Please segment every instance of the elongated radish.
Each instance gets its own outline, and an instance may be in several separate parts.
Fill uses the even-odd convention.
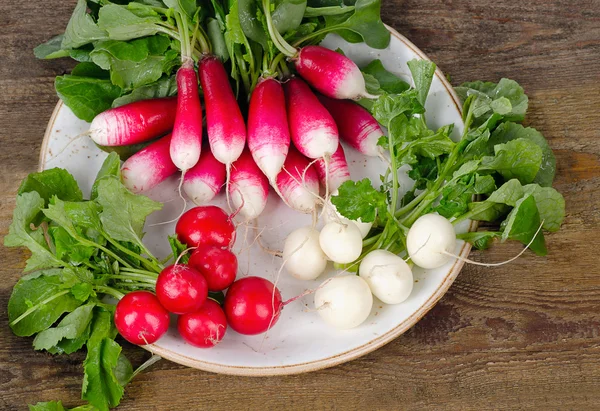
[[[406,300],[410,295],[412,291],[414,283],[412,271],[409,265],[400,257],[386,250],[374,250],[365,256],[361,262],[359,269],[359,274],[368,284],[373,294],[383,302],[387,304],[398,304]]]
[[[236,210],[248,220],[253,220],[261,214],[267,203],[269,186],[269,182],[267,178],[256,164],[249,150],[245,149],[237,160],[233,163],[230,175],[230,182],[228,187],[229,193],[234,209]]]
[[[321,248],[330,260],[336,263],[343,264],[347,264],[353,262],[360,256],[362,249],[362,239],[361,232],[355,224],[350,222],[346,224],[333,221],[324,226],[320,232],[319,241]]]
[[[331,202],[331,198],[338,195],[340,193],[336,190],[331,193],[331,197],[327,200],[325,213],[323,214],[324,222],[327,223],[334,221],[336,222],[349,223],[354,223],[358,228],[360,232],[363,239],[367,236],[370,231],[372,227],[373,223],[366,223],[362,222],[360,218],[357,220],[351,220],[344,217],[338,212],[336,206]]]
[[[320,316],[329,324],[340,329],[348,329],[356,327],[364,322],[368,317],[371,311],[373,304],[373,299],[371,291],[365,280],[358,276],[354,275],[344,275],[326,280],[320,288],[316,291],[314,299],[316,309]]]
[[[182,187],[187,196],[197,205],[204,205],[211,201],[219,192],[225,183],[226,177],[226,171],[225,167],[221,162],[217,161],[211,151],[208,147],[204,147],[201,152],[200,158],[197,164],[193,167],[185,174]]]
[[[456,235],[452,224],[445,218],[437,214],[430,213],[422,216],[417,219],[408,232],[406,243],[408,253],[412,261],[418,266],[427,269],[431,269],[440,267],[449,262],[455,249],[456,243]]]
[[[174,164],[181,170],[185,172],[194,166],[198,162],[201,150],[202,132],[202,109],[198,92],[198,82],[192,59],[185,59],[177,73],[177,83],[178,91],[177,112],[171,140],[170,151],[171,158]]]
[[[273,185],[282,168],[290,146],[290,136],[283,88],[279,82],[272,78],[261,79],[253,92],[250,100],[248,116],[248,147],[256,163]]]
[[[171,139],[171,135],[167,135],[132,156],[123,163],[121,171],[123,184],[134,193],[140,193],[149,190],[172,175],[177,172],[177,168],[173,163],[169,154],[169,150]]]
[[[263,278],[252,276],[240,279],[233,283],[228,290],[225,297],[224,308],[228,322],[232,329],[241,334],[248,335],[254,335],[266,332],[275,325],[280,315],[283,305],[280,293],[273,283]]]
[[[119,146],[136,144],[156,138],[167,133],[173,128],[177,106],[177,98],[166,98],[143,100],[107,110],[97,115],[90,124],[89,135],[96,144],[103,146]]]
[[[207,133],[211,149],[216,159],[228,167],[242,154],[246,139],[246,127],[239,107],[230,85],[228,76],[220,60],[215,56],[208,55],[199,62],[199,73],[205,101],[206,111]]]
[[[338,130],[334,120],[329,113],[304,81],[296,77],[288,81],[285,85],[285,91],[289,126],[292,140],[296,148],[305,156],[312,159],[317,159],[331,156],[337,150],[339,142]]]
[[[338,100],[319,95],[319,100],[327,109],[334,119],[338,128],[340,139],[344,141],[352,147],[361,153],[368,156],[381,156],[381,147],[377,144],[379,140],[384,134],[377,120],[364,108],[355,102],[348,100]]]
[[[235,227],[229,215],[222,209],[214,205],[195,207],[185,212],[179,219],[176,225],[175,231],[180,241],[190,247],[197,247],[203,245],[212,245],[223,248],[231,248],[235,242],[236,234]]]
[[[303,213],[310,213],[314,211],[317,205],[319,192],[319,184],[317,172],[310,162],[295,149],[290,147],[283,169],[278,175],[276,180],[277,190],[283,198],[286,203],[292,208]]]
[[[334,152],[329,161],[322,159],[317,160],[315,164],[321,185],[328,188],[331,192],[337,190],[341,184],[351,179],[347,161],[345,155],[342,145],[338,144],[338,149]]]
[[[365,80],[358,66],[350,59],[342,54],[318,45],[311,45],[302,48],[294,58],[295,66],[299,74],[313,87],[323,94],[329,97],[339,99],[357,99],[363,97],[372,97],[366,90]]]
[[[320,276],[325,270],[327,263],[327,257],[321,248],[319,241],[319,233],[314,227],[306,226],[298,229],[289,234],[286,238],[284,245],[282,256],[287,272],[297,279],[306,280],[313,280]]]

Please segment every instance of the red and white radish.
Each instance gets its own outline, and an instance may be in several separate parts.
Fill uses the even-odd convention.
[[[456,246],[456,235],[453,225],[444,217],[437,214],[430,213],[419,217],[411,227],[408,232],[406,241],[407,251],[413,263],[420,267],[427,269],[433,269],[443,266],[451,260]]]
[[[217,161],[211,151],[208,147],[204,147],[201,152],[200,158],[198,162],[195,166],[188,170],[184,177],[182,187],[187,196],[197,205],[203,205],[209,202],[218,194],[225,183],[226,177],[226,171],[225,166],[221,162]]]
[[[232,165],[228,190],[234,209],[239,210],[239,214],[243,216],[248,220],[252,220],[258,217],[263,211],[267,203],[269,186],[269,182],[267,178],[256,164],[249,150],[245,149],[237,160]]]
[[[288,119],[292,141],[300,153],[311,159],[328,158],[337,150],[339,142],[338,130],[334,120],[305,82],[296,76],[285,83],[285,90]]]
[[[298,229],[289,234],[285,241],[282,256],[287,272],[295,278],[303,280],[313,280],[320,276],[325,270],[327,263],[327,257],[321,248],[319,241],[319,233],[314,227],[307,226]]]
[[[283,169],[278,175],[276,180],[277,190],[287,205],[294,209],[303,213],[315,212],[319,198],[319,184],[317,172],[307,159],[298,152],[294,148],[290,147]]]
[[[197,311],[203,305],[207,298],[208,292],[207,282],[200,272],[187,265],[181,264],[176,264],[167,267],[162,270],[157,279],[156,286],[156,294],[162,306],[170,312],[177,314],[183,314]]]
[[[358,326],[364,322],[368,317],[372,309],[373,303],[373,299],[371,291],[368,284],[361,277],[354,275],[346,275],[331,278],[325,281],[317,290],[315,294],[314,301],[316,309],[320,316],[329,324],[340,329],[350,329]]]
[[[138,101],[118,107],[109,109],[97,115],[90,124],[89,135],[96,144],[103,146],[117,146],[132,145],[151,140],[167,133],[173,128],[177,106],[177,98],[161,98]]]
[[[193,208],[185,212],[178,220],[175,230],[179,240],[190,247],[197,247],[201,245],[211,245],[223,248],[231,248],[235,242],[236,234],[235,227],[229,215],[222,209],[218,207],[210,205],[211,206],[201,206]]]
[[[228,76],[220,60],[215,56],[210,55],[202,58],[198,68],[205,101],[207,128],[207,134],[212,152],[217,160],[229,167],[242,153],[246,139],[246,127],[241,112],[230,85]]]
[[[146,147],[132,156],[123,163],[121,170],[123,184],[133,193],[140,193],[148,190],[154,187],[172,175],[177,172],[177,168],[170,158],[170,151],[171,135],[169,134]]]
[[[157,297],[152,293],[148,291],[134,291],[127,294],[122,298],[118,302],[115,309],[114,319],[115,325],[119,333],[129,342],[138,345],[152,344],[168,331],[170,319],[168,311],[161,305]]]
[[[347,161],[345,155],[342,145],[340,143],[337,150],[333,154],[328,162],[324,159],[320,159],[315,162],[316,169],[322,186],[327,188],[332,192],[338,189],[340,185],[346,181],[350,180],[350,174]]]
[[[198,311],[179,316],[177,323],[178,331],[185,341],[196,347],[203,348],[211,348],[220,342],[223,338],[227,329],[227,322],[225,314],[219,304],[209,298]]]
[[[333,221],[326,224],[321,230],[319,237],[320,246],[327,257],[335,263],[346,264],[353,262],[360,256],[362,249],[362,236],[360,231],[354,223],[350,222],[348,224]]]
[[[368,156],[382,156],[382,149],[378,144],[379,139],[384,135],[382,130],[376,119],[364,108],[355,102],[348,100],[338,100],[319,95],[319,99],[333,117],[337,125],[340,138],[342,140],[361,153]]]
[[[272,78],[263,78],[258,84],[252,93],[249,106],[248,119],[248,147],[257,165],[273,185],[284,164],[290,145],[290,136],[283,88],[279,82]]]
[[[238,267],[238,260],[234,253],[227,249],[223,249],[215,246],[211,246],[203,245],[194,250],[189,259],[188,265],[195,269],[203,275],[206,280],[208,286],[208,290],[214,292],[221,291],[229,287],[235,281]]]
[[[177,102],[177,110],[170,148],[170,153],[173,163],[184,173],[198,163],[201,151],[202,131],[202,109],[199,97],[197,76],[194,67],[193,61],[189,58],[184,60],[176,75],[178,91]]]
[[[269,281],[263,278],[253,276],[240,279],[233,283],[229,288],[225,297],[224,308],[228,323],[236,332],[246,335],[254,335],[266,332],[275,325],[279,318],[283,305],[279,290]]]
[[[358,99],[364,97],[374,97],[366,91],[366,86],[364,78],[358,66],[349,58],[338,52],[316,45],[312,45],[301,48],[298,52],[292,59],[295,63],[296,70],[310,85],[326,96],[337,99]]]
[[[413,289],[414,281],[412,271],[409,265],[400,257],[386,250],[374,250],[365,256],[360,264],[359,270],[359,274],[368,284],[372,292],[378,299],[387,304],[399,304],[406,300],[410,295]]]

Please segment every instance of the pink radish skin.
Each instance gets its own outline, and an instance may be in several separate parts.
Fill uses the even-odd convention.
[[[136,153],[123,163],[121,171],[123,183],[132,193],[140,193],[151,189],[178,171],[171,159],[169,153],[171,141],[171,133]]]
[[[358,66],[349,58],[337,52],[321,46],[310,45],[303,48],[299,51],[295,61],[295,66],[299,74],[303,78],[313,87],[326,96],[338,99],[357,99],[363,97],[372,97],[367,92],[364,78]]]
[[[317,98],[304,81],[298,78],[293,78],[285,84],[288,119],[292,140],[296,148],[305,156],[312,159],[326,157],[332,155],[338,147],[339,139],[337,127],[333,118]]]
[[[283,168],[277,177],[276,182],[277,187],[280,194],[286,203],[292,208],[303,213],[311,213],[316,209],[319,191],[319,182],[317,173],[315,169],[310,163],[308,159],[303,156],[294,148],[290,148]]]
[[[225,183],[226,177],[226,170],[224,165],[216,160],[209,147],[203,147],[198,163],[185,174],[182,187],[187,196],[197,205],[203,205],[211,201],[219,192]]]
[[[198,162],[201,150],[202,132],[202,109],[198,92],[198,82],[192,59],[185,60],[177,73],[177,81],[178,93],[177,110],[170,149],[170,154],[174,164],[181,170],[185,172],[191,168]]]
[[[214,56],[208,56],[203,58],[199,64],[199,73],[205,100],[208,137],[211,149],[216,159],[224,164],[229,165],[239,157],[243,151],[246,139],[246,130],[245,123],[229,82],[229,78],[220,60]]]
[[[315,164],[321,185],[328,188],[329,193],[330,193],[338,189],[340,185],[346,181],[350,180],[350,173],[344,151],[342,145],[340,144],[334,154],[332,155],[328,165],[329,169],[327,173],[327,164],[324,159],[317,160]]]
[[[249,150],[245,149],[237,160],[233,164],[231,169],[230,180],[228,188],[230,197],[232,201],[234,210],[238,210],[247,220],[252,220],[258,217],[263,211],[267,202],[269,186],[269,182],[267,178],[256,164]]]
[[[89,132],[92,139],[95,143],[104,146],[119,146],[136,144],[150,140],[165,134],[173,128],[177,104],[176,98],[161,98],[140,101],[107,110],[97,115],[91,123]]]
[[[260,81],[253,92],[250,101],[248,119],[248,147],[256,164],[271,182],[275,181],[284,164],[290,145],[290,135],[285,104],[285,99],[283,88],[279,82],[272,78],[267,78]]]
[[[379,124],[367,110],[353,101],[345,100],[336,100],[323,96],[319,96],[319,99],[327,109],[334,119],[337,124],[340,138],[362,154],[369,156],[381,156],[381,149],[377,144],[379,140],[384,134]]]

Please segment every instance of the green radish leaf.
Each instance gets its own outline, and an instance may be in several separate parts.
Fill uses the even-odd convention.
[[[377,59],[372,61],[365,67],[361,69],[362,73],[372,76],[378,83],[380,89],[385,92],[391,94],[398,94],[402,93],[410,88],[410,85],[392,73],[385,69],[380,59]]]
[[[257,12],[258,10],[256,2],[251,0],[239,0],[237,3],[237,10],[238,14],[237,18],[237,22],[246,37],[260,44],[264,49],[268,49],[267,40],[267,35],[264,30],[262,25],[257,18]],[[231,8],[231,13],[234,13],[234,7]],[[245,42],[241,41],[238,43],[242,44]],[[231,50],[229,55],[232,55]]]
[[[326,23],[328,27],[336,27],[336,31],[345,39],[350,42],[355,43],[363,41],[369,46],[378,49],[383,49],[388,46],[391,38],[390,33],[381,21],[380,12],[381,0],[357,0],[354,5],[355,9],[345,14],[325,17]]]
[[[68,263],[77,264],[88,262],[96,252],[97,248],[93,246],[87,246],[82,244],[71,236],[64,228],[57,226],[51,226],[48,230],[54,244],[56,257]]]
[[[95,116],[111,107],[113,101],[122,94],[122,89],[114,85],[108,80],[68,75],[56,77],[55,86],[58,95],[77,117],[87,122],[91,122]]]
[[[207,33],[210,42],[212,46],[213,52],[224,63],[228,61],[230,57],[228,52],[227,45],[225,40],[223,31],[225,26],[221,27],[221,23],[217,20],[212,18],[208,18],[206,26],[207,26]]]
[[[91,200],[96,199],[98,194],[97,191],[99,182],[104,179],[113,178],[120,180],[121,176],[121,162],[118,154],[114,153],[110,153],[104,161],[97,175],[92,187],[91,192]]]
[[[538,145],[542,151],[542,160],[540,168],[533,181],[541,186],[550,187],[554,179],[556,168],[556,159],[544,136],[539,132],[533,128],[526,128],[519,124],[511,122],[507,122],[499,125],[493,132],[489,141],[489,146],[492,147],[498,144],[504,143],[518,139],[526,139]]]
[[[530,184],[523,187],[523,191],[525,195],[533,195],[541,218],[544,222],[543,229],[554,232],[559,230],[565,216],[565,201],[562,195],[552,187],[542,187],[536,184]]]
[[[489,248],[493,242],[494,238],[500,238],[502,233],[498,232],[480,231],[482,232],[470,232],[462,234],[457,235],[457,238],[468,242],[472,244],[476,248],[480,250],[484,250]]]
[[[141,17],[129,10],[126,7],[114,4],[107,4],[100,8],[98,22],[98,26],[108,33],[108,37],[112,40],[121,40],[125,41],[142,37],[151,36],[164,31],[164,28],[159,24],[162,22],[159,16],[149,16]]]
[[[414,90],[409,90],[403,93],[391,95],[389,94],[383,94],[377,98],[372,107],[372,114],[382,125],[389,126],[392,119],[404,113],[418,114],[424,112],[424,107],[419,103],[417,92]]]
[[[296,30],[300,25],[303,19],[307,5],[307,0],[280,0],[275,2],[275,8],[272,13],[272,17],[275,28],[277,29],[279,33],[283,34],[289,31]]]
[[[373,76],[367,73],[362,72],[362,74],[365,81],[365,86],[368,94],[377,95],[382,94],[382,90],[379,81]]]
[[[374,222],[377,215],[385,215],[387,208],[386,198],[385,194],[373,188],[369,179],[366,178],[359,181],[345,181],[339,188],[339,194],[331,197],[331,201],[341,215],[351,220],[357,220],[360,218],[363,223]]]
[[[121,352],[117,360],[117,363],[113,370],[118,383],[123,387],[125,387],[132,377],[133,373],[133,368],[131,363],[127,357]]]
[[[8,247],[26,247],[31,251],[32,255],[28,260],[25,270],[29,271],[61,266],[65,264],[55,257],[48,247],[43,232],[43,228],[39,227],[32,229],[31,226],[35,221],[39,220],[44,204],[44,200],[37,192],[33,191],[18,195],[16,201],[16,207],[13,213],[13,219],[9,228],[9,232],[4,239],[4,245]]]
[[[540,169],[542,161],[542,149],[536,144],[523,138],[519,138],[508,142],[504,144],[498,144],[494,146],[495,156],[489,156],[483,157],[481,170],[492,170],[497,172],[507,180],[517,178],[521,183],[526,184],[533,182]]]
[[[8,305],[8,314],[11,328],[17,336],[30,336],[52,326],[60,316],[66,312],[71,312],[82,303],[70,294],[69,288],[76,280],[72,274],[60,269],[47,269],[22,277],[14,287]],[[13,322],[29,312],[28,314],[16,323]]]
[[[159,80],[153,83],[142,86],[135,89],[130,93],[122,96],[114,100],[112,104],[113,107],[117,107],[137,101],[149,99],[168,97],[176,95],[177,91],[176,75],[168,76],[163,75]]]
[[[84,377],[81,397],[100,410],[106,410],[118,406],[125,390],[114,373],[118,365],[121,349],[120,345],[113,340],[116,334],[112,319],[113,313],[108,311],[97,308],[94,313],[92,332],[87,343],[87,356],[84,362]]]
[[[179,261],[185,265],[189,260],[191,251],[188,250],[189,247],[178,240],[177,235],[173,235],[168,237],[168,239],[172,252],[173,257],[173,261],[175,261],[181,256]]]
[[[426,60],[421,60],[413,59],[407,63],[412,75],[412,76],[418,95],[419,102],[424,106],[428,95],[435,72],[436,66],[433,62]]]
[[[516,206],[517,201],[521,199],[525,195],[521,183],[516,179],[512,179],[503,184],[500,188],[491,194],[487,201],[500,204],[504,204],[508,205],[512,207]]]
[[[60,401],[52,401],[48,402],[39,402],[34,405],[29,405],[29,411],[97,411],[97,409],[91,405],[84,405],[73,408],[65,408]]]
[[[92,62],[82,62],[75,66],[71,72],[72,76],[93,78],[106,80],[110,79],[110,72],[101,68],[101,67],[96,64]]]
[[[34,54],[36,58],[41,59],[51,59],[64,57],[68,57],[70,54],[69,50],[62,50],[62,42],[64,37],[64,33],[54,37],[45,43],[41,44],[34,48]]]
[[[33,344],[35,350],[49,350],[59,344],[63,339],[68,340],[74,340],[81,337],[88,329],[92,319],[95,303],[90,303],[77,308],[66,316],[54,327],[43,330],[35,336]]]
[[[104,179],[99,182],[98,187],[98,196],[96,200],[103,208],[100,217],[104,231],[115,240],[129,242],[138,245],[142,245],[143,228],[146,217],[153,212],[162,209],[162,204],[154,201],[145,196],[132,194],[118,181],[114,179]]]
[[[540,215],[537,208],[533,195],[528,195],[518,201],[516,205],[502,225],[503,226],[502,241],[509,239],[519,241],[526,245],[533,240],[530,249],[538,255],[543,256],[547,254],[543,232],[541,231],[536,235],[541,223]]]
[[[58,168],[53,168],[44,171],[29,174],[22,182],[18,190],[19,195],[24,193],[36,191],[44,201],[45,205],[54,196],[66,201],[82,201],[83,195],[74,177],[69,172],[64,169]]]
[[[476,212],[471,217],[472,220],[494,222],[501,218],[502,216],[506,216],[510,211],[510,207],[505,204],[491,202],[487,201],[483,202],[473,202],[468,204],[469,212]]]
[[[91,15],[87,14],[87,5],[86,0],[78,0],[77,4],[69,21],[62,40],[61,45],[61,49],[74,49],[95,41],[102,40],[107,38],[107,33],[95,23]]]

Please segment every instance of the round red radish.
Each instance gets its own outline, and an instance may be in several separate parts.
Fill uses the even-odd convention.
[[[162,306],[170,312],[177,314],[183,314],[196,311],[200,308],[207,299],[208,291],[207,282],[201,273],[189,266],[182,264],[178,264],[169,266],[162,270],[158,277],[156,284],[156,294]]]
[[[223,290],[229,287],[235,280],[238,266],[237,256],[229,250],[213,246],[199,246],[192,254],[188,262],[188,265],[200,272],[206,280],[208,286],[208,290],[214,292]]]
[[[197,247],[201,245],[213,245],[218,247],[227,248],[232,247],[236,236],[235,227],[228,214],[220,208],[215,206],[200,206],[191,209],[184,213],[177,222],[175,231],[176,231],[179,241],[191,247]]]
[[[161,305],[157,297],[152,293],[148,291],[134,291],[127,294],[117,303],[114,317],[115,325],[119,333],[128,341],[137,345],[142,345],[151,344],[157,341],[168,329],[170,320],[168,311]]]
[[[257,277],[247,277],[234,282],[229,288],[225,298],[224,308],[228,322],[232,329],[241,334],[248,335],[254,335],[266,332],[275,325],[280,315],[283,306],[281,296],[279,290],[269,281],[263,278]]]
[[[225,314],[219,304],[209,298],[201,308],[197,311],[179,316],[177,325],[179,333],[185,341],[194,346],[202,348],[211,348],[220,342],[226,333],[227,327],[227,322]]]

